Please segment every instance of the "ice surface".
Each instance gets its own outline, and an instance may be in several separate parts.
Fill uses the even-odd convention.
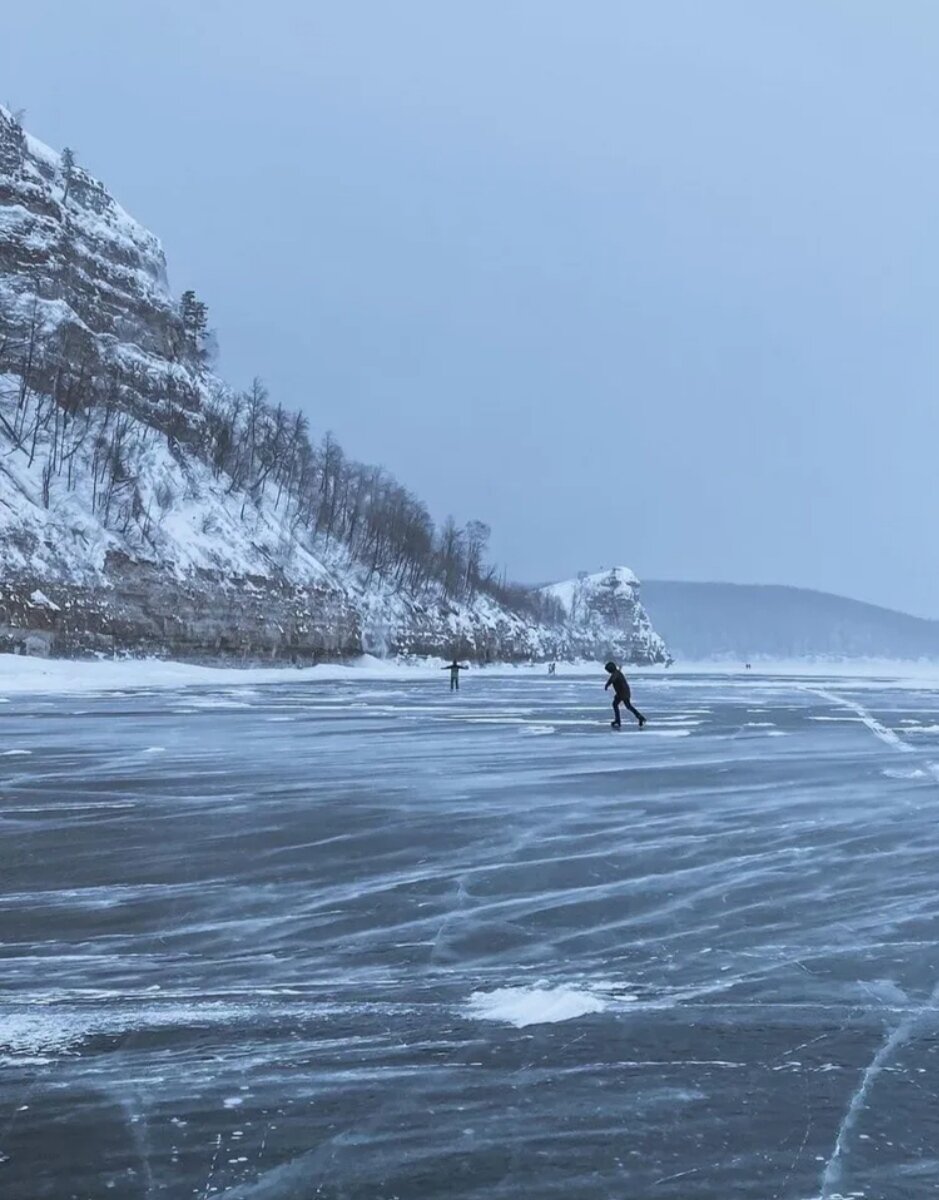
[[[457,696],[432,665],[416,672],[380,664],[329,672],[215,672],[148,663],[34,664],[5,660],[0,715],[0,764],[0,1189],[5,1200],[171,1196],[299,1200],[311,1196],[572,1200],[808,1200],[921,1200],[938,1186],[939,979],[938,691],[923,678],[635,673],[633,693],[650,726],[611,732],[602,672],[545,678],[541,670],[469,671]],[[84,692],[79,706],[54,691],[56,682]]]

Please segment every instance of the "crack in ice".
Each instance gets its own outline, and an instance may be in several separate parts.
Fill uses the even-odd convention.
[[[871,713],[858,703],[842,696],[824,689],[807,687],[805,690],[837,706],[849,709],[857,715],[861,721],[874,735],[887,744],[903,752],[915,752],[914,747],[905,741],[894,731],[876,719]]]
[[[864,1071],[858,1086],[850,1098],[848,1106],[837,1132],[834,1147],[823,1172],[819,1200],[834,1200],[837,1195],[832,1189],[841,1183],[843,1172],[843,1162],[847,1152],[846,1146],[847,1140],[857,1122],[871,1088],[893,1052],[906,1042],[919,1019],[927,1012],[931,1011],[939,1000],[939,983],[937,983],[926,1002],[899,1022],[883,1042],[875,1055]]]
[[[803,690],[826,700],[835,705],[852,711],[869,730],[879,739],[899,752],[917,754],[917,748],[908,743],[892,729],[882,723],[858,702],[824,689],[804,686]],[[939,764],[926,761],[925,767],[936,782],[939,782]]]
[[[886,1037],[862,1074],[857,1087],[850,1097],[847,1108],[837,1131],[833,1149],[822,1174],[819,1200],[835,1200],[839,1196],[845,1161],[848,1153],[848,1142],[872,1087],[895,1051],[908,1040],[920,1019],[927,1013],[934,1010],[939,998],[939,982],[937,982],[927,1000],[921,1005],[906,1013]],[[917,754],[916,749],[856,701],[821,688],[805,687],[805,690],[837,706],[852,711],[877,738],[899,752]],[[939,782],[939,765],[927,761],[926,766],[935,781]]]

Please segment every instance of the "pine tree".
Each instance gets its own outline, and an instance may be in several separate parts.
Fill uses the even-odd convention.
[[[206,304],[198,299],[191,289],[184,292],[180,301],[180,317],[182,322],[186,346],[192,358],[202,361],[203,344],[207,334],[208,309]]]
[[[61,166],[64,183],[64,189],[62,199],[63,204],[67,202],[71,186],[73,181],[76,162],[74,152],[70,147],[65,147],[62,152],[61,157]]]

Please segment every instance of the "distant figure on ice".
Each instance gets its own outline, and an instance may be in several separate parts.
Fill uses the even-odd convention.
[[[468,669],[468,665],[460,664],[455,658],[450,664],[442,669],[450,671],[450,690],[459,690],[459,671]]]
[[[611,723],[612,728],[621,728],[620,709],[621,703],[635,716],[641,729],[646,722],[646,718],[632,705],[630,687],[623,673],[614,662],[610,661],[605,664],[605,668],[609,673],[610,677],[605,685],[605,690],[612,686],[614,690],[614,698],[612,702],[614,713],[614,719]]]
[[[552,662],[548,664],[548,675],[553,677],[556,672],[556,663]]]

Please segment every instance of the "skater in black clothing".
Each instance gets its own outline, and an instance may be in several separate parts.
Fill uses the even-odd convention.
[[[621,728],[620,707],[621,703],[635,716],[641,729],[646,722],[646,718],[632,705],[630,687],[623,673],[613,661],[605,663],[605,668],[609,673],[610,677],[605,685],[605,690],[613,686],[614,690],[614,698],[612,704],[614,712],[614,719],[611,723],[612,728]]]
[[[441,669],[450,671],[450,690],[459,690],[459,671],[468,669],[468,665],[460,664],[455,658],[450,664]]]

